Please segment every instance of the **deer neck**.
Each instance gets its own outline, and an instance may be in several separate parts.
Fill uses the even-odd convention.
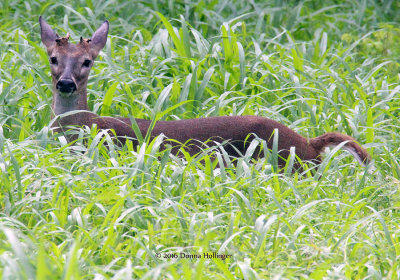
[[[54,114],[54,116],[60,115],[71,111],[78,110],[84,110],[88,111],[89,109],[87,103],[87,96],[86,87],[82,90],[72,93],[70,96],[66,96],[60,93],[54,86],[53,93],[52,109]]]

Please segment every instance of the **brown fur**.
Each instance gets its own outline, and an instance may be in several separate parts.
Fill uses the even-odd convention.
[[[205,147],[203,143],[207,141],[212,145],[216,145],[213,141],[218,143],[227,142],[223,148],[232,156],[238,156],[245,153],[254,135],[265,140],[270,149],[273,144],[273,133],[277,128],[279,137],[278,148],[280,157],[278,163],[282,167],[289,155],[290,148],[295,147],[296,154],[301,160],[318,162],[322,161],[320,157],[325,147],[338,145],[344,141],[348,141],[344,147],[353,153],[364,164],[370,162],[370,157],[367,151],[357,144],[354,139],[349,136],[338,133],[327,133],[321,136],[310,139],[305,138],[286,126],[275,121],[263,117],[253,116],[223,116],[172,121],[157,121],[151,133],[152,138],[164,133],[167,138],[177,141],[164,141],[164,144],[174,144],[173,152],[177,154],[180,148],[175,142],[188,143],[187,150],[192,156]],[[88,111],[86,87],[90,67],[84,66],[84,61],[89,59],[93,61],[104,46],[107,38],[108,28],[108,22],[104,22],[91,38],[86,40],[81,39],[79,43],[75,45],[68,42],[68,37],[60,38],[40,16],[41,36],[50,57],[57,57],[57,63],[52,65],[52,74],[54,87],[52,108],[56,115],[76,110],[83,110]],[[135,139],[137,138],[131,126],[130,120],[126,118],[100,117],[91,112],[79,112],[57,119],[54,124],[60,132],[70,125],[81,126],[91,126],[95,123],[99,129],[107,129],[114,130],[120,141],[125,142],[126,138]],[[69,92],[62,92],[56,88],[62,79],[76,85],[76,90]],[[150,125],[151,120],[135,119],[142,135],[146,135]],[[258,151],[252,156],[256,158],[262,154]]]

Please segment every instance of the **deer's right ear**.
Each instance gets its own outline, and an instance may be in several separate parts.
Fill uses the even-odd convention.
[[[39,21],[41,32],[41,39],[43,43],[46,47],[48,49],[52,47],[56,42],[55,40],[59,37],[46,22],[42,17],[42,16],[39,17]]]

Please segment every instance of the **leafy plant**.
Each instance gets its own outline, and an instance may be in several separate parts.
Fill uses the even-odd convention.
[[[0,215],[0,276],[5,279],[37,279],[80,278],[112,279],[131,278],[149,279],[258,278],[397,279],[399,275],[400,166],[399,83],[398,40],[399,4],[395,1],[208,1],[70,1],[66,3],[26,0],[0,2]],[[162,136],[151,141],[142,134],[138,148],[129,143],[123,147],[115,146],[109,135],[92,128],[82,128],[78,133],[80,140],[68,144],[63,136],[50,133],[51,109],[51,82],[46,53],[41,45],[37,20],[40,14],[61,34],[70,32],[72,41],[90,34],[105,17],[112,23],[109,40],[94,67],[88,83],[89,107],[97,114],[164,120],[225,115],[261,115],[283,123],[307,137],[314,137],[328,131],[339,131],[353,136],[368,149],[374,160],[375,170],[368,170],[358,165],[348,153],[335,150],[328,151],[321,167],[304,165],[303,172],[290,173],[294,163],[289,160],[283,174],[276,171],[277,150],[264,148],[265,158],[251,162],[251,149],[233,164],[223,149],[208,149],[196,156],[175,157],[169,149],[160,150]],[[205,257],[213,252],[230,257]]]

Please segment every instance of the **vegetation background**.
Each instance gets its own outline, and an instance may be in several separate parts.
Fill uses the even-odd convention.
[[[398,279],[400,272],[400,102],[399,98],[400,2],[364,0],[277,1],[174,1],[75,0],[62,2],[33,0],[2,0],[0,5],[0,274],[2,279],[177,279],[292,278],[329,279]],[[82,137],[89,139],[86,147],[81,141],[67,144],[64,138],[49,132],[51,93],[51,82],[47,55],[40,41],[38,18],[40,14],[61,34],[70,33],[73,41],[90,36],[105,18],[111,22],[109,40],[93,69],[89,82],[89,107],[99,115],[117,115],[153,119],[182,119],[220,115],[260,115],[282,122],[304,136],[314,137],[328,131],[338,131],[351,135],[366,147],[373,157],[375,169],[369,171],[360,165],[347,153],[334,149],[328,152],[321,166],[308,166],[317,170],[314,175],[306,168],[304,174],[276,173],[271,166],[277,153],[265,151],[267,158],[251,163],[249,153],[240,158],[237,164],[215,169],[207,154],[177,159],[167,151],[158,151],[161,138],[151,142],[145,138],[139,147],[126,146],[122,148],[113,146],[108,136],[89,128],[82,130]],[[229,259],[185,258],[180,253],[201,255],[206,252],[232,255]],[[219,162],[225,157],[222,151],[215,151]],[[104,148],[104,141],[109,142],[109,149]]]

